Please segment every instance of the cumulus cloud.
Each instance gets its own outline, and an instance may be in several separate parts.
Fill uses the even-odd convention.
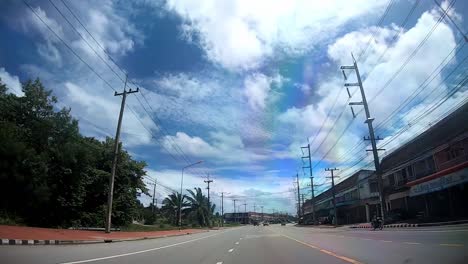
[[[203,76],[197,76],[191,75],[184,73],[179,73],[177,74],[171,74],[165,75],[158,79],[154,80],[154,82],[162,93],[178,98],[178,99],[194,101],[203,99],[207,97],[213,98],[218,93],[223,92],[220,83],[217,79]]]
[[[240,136],[233,134],[227,134],[223,132],[213,132],[209,133],[209,137],[205,139],[195,136],[191,136],[183,132],[177,132],[175,136],[167,135],[162,138],[162,143],[165,147],[166,151],[172,149],[177,148],[177,146],[183,146],[183,152],[187,155],[199,158],[205,158],[211,161],[219,164],[242,163],[251,162],[268,159],[268,157],[262,153],[257,153],[251,149],[249,149],[244,145]],[[182,155],[182,153],[174,151],[174,155]]]
[[[8,92],[10,92],[18,96],[23,96],[24,94],[22,90],[22,87],[18,77],[10,74],[2,67],[0,67],[0,78],[1,82],[7,86],[8,90]]]
[[[344,0],[326,1],[249,1],[245,0],[229,1],[193,0],[189,1],[169,0],[166,5],[166,9],[177,14],[184,20],[183,33],[187,36],[198,35],[201,42],[197,43],[205,50],[208,59],[229,69],[251,69],[259,66],[279,49],[288,54],[301,54],[311,49],[313,45],[333,37],[347,22],[360,16],[380,12],[388,1],[348,1]]]
[[[452,50],[456,45],[453,32],[447,24],[441,22],[418,52],[412,55],[419,45],[437,22],[439,16],[431,10],[422,14],[414,27],[404,30],[393,25],[383,28],[373,27],[348,33],[331,44],[328,49],[329,58],[336,63],[336,74],[326,79],[318,85],[317,93],[321,98],[318,103],[300,108],[290,108],[279,116],[279,120],[285,124],[296,125],[295,133],[290,147],[297,152],[301,142],[306,138],[318,133],[319,128],[333,104],[339,91],[345,89],[338,69],[340,65],[349,65],[353,63],[349,51],[358,51],[364,48],[373,32],[376,38],[371,44],[367,53],[359,63],[361,75],[365,76],[364,87],[370,107],[372,117],[376,119],[376,124],[387,118],[404,100],[412,95]],[[319,158],[326,154],[340,136],[345,128],[349,129],[342,137],[339,143],[325,159],[331,162],[342,162],[337,159],[364,136],[368,134],[366,126],[362,123],[364,119],[362,114],[347,128],[352,119],[348,109],[346,92],[341,92],[341,96],[337,100],[337,107],[331,112],[331,116],[325,123],[323,128],[316,138],[315,145],[327,136],[326,140],[317,153]],[[418,105],[422,99],[433,89],[444,92],[447,88],[447,84],[443,82],[441,73],[436,71],[432,82],[427,83],[427,88],[418,95],[410,106]],[[384,125],[378,132],[385,134],[394,123],[397,129],[401,128],[401,122],[392,122]],[[398,120],[408,114],[408,108],[404,108],[402,112],[391,119]],[[360,93],[350,89],[354,94],[351,101],[361,101]],[[412,57],[399,74],[394,75],[410,55]],[[348,72],[349,82],[355,82],[354,72]],[[390,41],[397,33],[401,33],[395,42]],[[380,55],[387,49],[386,56],[378,60]],[[343,110],[345,111],[340,119],[334,123]],[[362,113],[362,109],[355,107],[355,111]],[[413,129],[413,133],[409,132],[408,137],[416,135]],[[454,64],[454,60],[448,63],[448,67]],[[385,85],[387,81],[394,77],[394,80]],[[436,116],[429,116],[427,121]],[[428,107],[423,103],[423,107]]]
[[[252,109],[256,110],[260,110],[265,108],[269,96],[272,89],[272,85],[281,85],[283,79],[281,75],[277,74],[272,77],[267,76],[261,73],[255,73],[246,77],[244,81],[244,95]]]
[[[100,94],[94,93],[86,86],[80,86],[71,82],[67,82],[63,85],[67,91],[66,96],[63,100],[65,105],[72,105],[72,114],[80,119],[84,119],[85,122],[80,124],[82,130],[85,134],[89,131],[94,131],[98,128],[102,128],[104,133],[109,134],[113,137],[115,133],[114,129],[117,127],[118,115],[120,108],[121,98],[112,96],[103,97]],[[125,147],[152,144],[152,135],[146,129],[157,133],[158,129],[149,117],[134,112],[128,107],[136,108],[135,103],[129,100],[126,109],[122,123],[122,140],[125,141]]]

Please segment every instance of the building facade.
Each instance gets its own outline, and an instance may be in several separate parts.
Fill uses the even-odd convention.
[[[368,221],[378,208],[379,201],[378,196],[378,187],[374,172],[370,170],[361,170],[340,182],[335,185],[335,199],[337,211],[337,224],[348,224]],[[315,212],[317,221],[321,223],[332,223],[332,219],[335,217],[334,214],[331,189],[329,189],[315,197]],[[308,199],[303,206],[303,217],[301,222],[305,224],[313,224],[312,204],[312,200]]]
[[[386,211],[402,210],[408,213],[410,218],[453,219],[468,217],[468,208],[464,203],[468,198],[468,104],[465,105],[437,123],[420,135],[382,159],[383,178],[386,197]]]
[[[384,157],[381,162],[385,208],[389,216],[397,212],[405,218],[422,219],[433,221],[455,219],[468,218],[468,207],[465,203],[468,199],[468,103],[461,107],[438,122],[421,134]],[[375,172],[366,170],[361,170],[335,185],[337,214],[338,224],[348,224],[362,222],[369,222],[373,215],[379,215],[379,200],[378,185]],[[315,206],[316,216],[319,221],[331,223],[331,219],[334,217],[331,191],[330,189],[315,197]],[[308,200],[303,206],[303,223],[312,223],[312,201]]]

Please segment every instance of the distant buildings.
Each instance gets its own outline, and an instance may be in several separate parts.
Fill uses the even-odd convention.
[[[434,125],[423,133],[386,156],[381,161],[384,190],[385,205],[390,219],[394,213],[398,211],[399,217],[424,219],[433,221],[464,218],[468,217],[468,207],[465,203],[468,199],[468,103]],[[377,180],[373,171],[361,170],[352,175],[335,186],[338,224],[347,224],[361,222],[368,222],[373,215],[378,213],[379,204]],[[314,198],[317,218],[323,222],[330,221],[333,216],[331,196],[332,191],[328,190]],[[309,199],[303,206],[304,214],[303,223],[312,223],[311,203]]]
[[[224,218],[225,222],[232,223],[251,224],[255,221],[261,222],[265,221],[266,222],[278,222],[287,220],[289,216],[286,214],[274,213],[276,214],[271,214],[255,212],[240,212],[238,213],[226,213],[224,214]]]

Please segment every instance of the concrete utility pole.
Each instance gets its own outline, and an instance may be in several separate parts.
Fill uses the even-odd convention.
[[[248,217],[246,209],[247,203],[242,204],[244,205],[244,218],[243,216],[244,220],[243,223],[246,224],[247,224],[248,221]]]
[[[353,55],[351,53],[353,61],[353,66],[341,66],[340,68],[342,71],[346,82],[347,77],[344,71],[346,69],[350,69],[355,71],[357,79],[357,83],[345,83],[345,87],[347,88],[349,97],[351,97],[348,87],[353,86],[358,86],[360,89],[362,100],[362,102],[350,102],[351,110],[354,118],[356,116],[352,107],[354,105],[363,105],[365,110],[366,118],[365,124],[367,122],[370,137],[364,137],[364,140],[370,140],[371,142],[375,168],[376,173],[378,182],[381,214],[382,219],[384,222],[385,214],[385,204],[383,190],[382,174],[380,166],[380,162],[378,152],[385,149],[378,149],[376,145],[376,140],[381,140],[381,138],[376,138],[374,132],[373,124],[374,118],[370,118],[370,113],[366,97],[362,83],[357,63]],[[365,151],[370,151],[369,149]]]
[[[236,206],[236,201],[238,200],[234,199],[233,198],[234,206],[234,217],[236,223],[237,221]]]
[[[301,199],[302,203],[303,207],[302,205],[302,209],[301,212],[303,216],[304,214],[304,194],[301,194]]]
[[[111,173],[109,180],[109,188],[107,206],[106,222],[105,231],[106,233],[110,233],[111,227],[112,208],[113,198],[114,183],[119,151],[119,144],[121,125],[123,117],[125,105],[127,94],[139,92],[139,88],[136,90],[129,89],[129,91],[126,90],[127,81],[128,77],[126,76],[124,85],[124,89],[122,93],[115,92],[113,96],[118,96],[122,95],[121,107],[120,110],[116,134],[114,142],[113,158],[112,162]]]
[[[223,202],[224,196],[224,192],[221,192],[221,207],[222,223],[223,228],[224,226],[224,211]]]
[[[336,208],[335,191],[334,178],[334,174],[333,172],[339,169],[333,168],[326,168],[325,171],[329,171],[331,172],[332,186],[331,190],[332,192],[332,200],[334,211],[333,225],[337,225],[337,212]]]
[[[298,217],[300,220],[301,214],[301,207],[300,194],[300,190],[299,181],[298,172],[296,175],[297,184],[297,188],[298,202]]]
[[[153,203],[152,210],[153,214],[155,213],[155,209],[156,203],[155,204],[156,198],[156,190],[157,180],[156,178],[154,183],[153,190]]]
[[[310,149],[310,144],[308,144],[307,147],[301,147],[301,149],[307,148],[308,150],[308,156],[302,157],[302,159],[307,158],[309,162],[309,166],[303,166],[303,168],[309,168],[310,173],[311,187],[311,195],[312,211],[313,223],[316,224],[315,204],[314,188],[313,179],[314,178],[312,172],[311,156]]]
[[[208,173],[207,180],[204,180],[205,183],[207,183],[208,199],[208,209],[211,210],[210,201],[210,183],[214,182],[212,181],[214,180],[210,180],[209,175]]]

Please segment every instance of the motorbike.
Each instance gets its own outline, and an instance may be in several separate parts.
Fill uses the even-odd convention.
[[[372,223],[373,230],[375,231],[377,229],[382,230],[383,228],[383,223],[382,219],[378,217],[378,218],[373,219],[371,225]]]

